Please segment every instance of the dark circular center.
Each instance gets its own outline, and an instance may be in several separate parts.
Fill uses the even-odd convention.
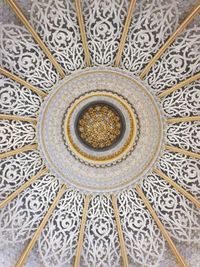
[[[123,127],[123,123],[121,115],[115,108],[110,105],[106,103],[93,103],[83,109],[80,113],[78,117],[77,124],[77,130],[79,137],[83,143],[90,147],[94,149],[101,150],[108,148],[114,145],[118,141],[122,134]]]

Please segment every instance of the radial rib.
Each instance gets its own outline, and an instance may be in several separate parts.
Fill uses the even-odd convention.
[[[115,62],[114,66],[116,67],[120,64],[121,58],[123,51],[124,47],[128,32],[129,28],[132,18],[132,16],[136,2],[136,0],[131,0],[130,3],[127,15],[124,26],[120,41],[118,49],[116,56]]]
[[[55,68],[61,76],[63,79],[65,76],[65,74],[63,70],[54,57],[50,51],[44,43],[37,33],[33,28],[24,15],[17,4],[16,4],[15,0],[6,0],[7,2],[18,17],[31,34],[40,47],[49,59],[52,64],[53,64]]]
[[[166,96],[179,89],[199,79],[200,79],[200,73],[198,73],[193,76],[185,80],[170,88],[159,94],[159,95],[157,96],[161,98]]]
[[[142,79],[147,75],[151,68],[160,57],[173,42],[176,38],[187,26],[195,17],[196,16],[197,16],[200,11],[200,4],[198,4],[198,5],[191,13],[180,25],[176,30],[163,45],[154,56],[146,66],[143,70],[140,75],[141,80]]]
[[[0,159],[15,155],[21,153],[31,150],[33,150],[37,149],[38,145],[36,144],[32,144],[34,145],[27,145],[21,148],[20,148],[6,152],[0,154]]]
[[[35,124],[37,123],[37,119],[35,118],[30,117],[18,116],[14,115],[0,114],[0,119],[5,120],[16,120],[30,122]]]
[[[45,168],[41,170],[36,174],[37,175],[31,177],[31,178],[15,191],[11,194],[4,200],[0,203],[0,209],[4,207],[6,205],[11,201],[18,195],[27,188],[35,181],[40,177],[46,174],[49,171]]]
[[[175,152],[186,155],[187,156],[195,158],[200,159],[200,154],[196,153],[186,150],[172,146],[166,145],[165,148],[166,149],[170,151]]]
[[[83,46],[85,57],[86,66],[90,66],[91,65],[90,54],[88,46],[86,34],[85,29],[83,16],[82,11],[81,4],[80,0],[75,0],[75,6],[78,20],[80,31],[82,41],[83,45]]]
[[[199,208],[200,208],[200,202],[192,195],[188,192],[175,182],[169,177],[166,175],[161,171],[157,169],[154,169],[154,172],[159,176],[162,178],[168,183],[173,186],[173,187],[187,198],[195,205]]]
[[[79,267],[80,261],[81,251],[83,243],[84,233],[87,217],[89,205],[91,197],[91,195],[90,197],[89,195],[85,197],[83,212],[82,221],[81,220],[81,225],[80,229],[78,242],[76,252],[74,264],[74,267]]]
[[[63,185],[58,193],[56,197],[52,203],[49,209],[45,215],[38,228],[34,234],[31,240],[28,244],[24,251],[23,252],[16,265],[16,267],[21,267],[23,266],[31,251],[40,235],[47,222],[49,218],[52,214],[54,210],[60,199],[64,193],[66,189],[66,185]]]
[[[200,116],[192,116],[188,117],[183,117],[169,118],[167,120],[168,123],[173,123],[171,124],[176,123],[185,122],[198,121],[200,120]]]
[[[1,74],[15,81],[29,89],[36,93],[42,97],[45,97],[47,94],[41,90],[34,86],[17,76],[8,71],[3,68],[0,67],[0,74]]]
[[[144,203],[149,212],[155,221],[159,228],[162,234],[168,243],[169,246],[175,256],[177,260],[177,261],[181,267],[187,267],[187,266],[184,260],[177,249],[171,238],[170,238],[169,234],[158,217],[156,213],[146,197],[143,192],[141,188],[137,185],[136,188],[136,190],[138,194]]]
[[[112,203],[114,211],[115,219],[117,227],[118,233],[120,244],[121,252],[123,261],[123,265],[124,267],[128,267],[129,266],[128,261],[128,259],[125,245],[122,229],[121,225],[120,220],[119,212],[117,204],[117,199],[115,195],[113,193],[112,195]]]

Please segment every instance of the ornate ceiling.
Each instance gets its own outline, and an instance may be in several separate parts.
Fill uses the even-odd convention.
[[[134,267],[160,267],[185,266],[200,267],[200,79],[200,3],[192,1],[158,0],[36,0],[32,1],[16,0],[4,0],[0,4],[0,190],[0,267],[24,266],[45,267],[77,266],[84,267]]]

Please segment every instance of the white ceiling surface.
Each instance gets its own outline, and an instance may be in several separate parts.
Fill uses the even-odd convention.
[[[0,243],[0,267],[13,267],[21,254],[26,244],[20,244],[9,245],[1,247]],[[189,267],[200,267],[200,245],[195,244],[175,243],[178,249],[186,261]],[[12,12],[6,4],[4,0],[0,0],[0,24],[5,23],[11,23],[21,25],[21,23]],[[40,260],[40,256],[37,254],[36,247],[31,253],[29,258],[24,267],[45,267]],[[160,263],[158,267],[171,267],[178,266],[170,250],[168,249],[165,254],[164,259]],[[194,4],[195,0],[176,0],[179,4],[180,14],[185,14],[191,7]],[[17,0],[17,1],[25,12],[26,16],[29,17],[29,11],[32,1],[28,0]],[[139,1],[144,1],[142,0],[136,0]],[[198,22],[199,24],[199,17]]]

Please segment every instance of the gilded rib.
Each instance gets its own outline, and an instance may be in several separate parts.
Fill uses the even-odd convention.
[[[191,13],[180,25],[172,35],[168,39],[158,51],[146,66],[143,70],[140,75],[141,80],[142,79],[147,75],[151,68],[161,56],[166,50],[174,41],[179,34],[183,31],[194,18],[199,14],[200,10],[200,4],[198,4],[198,5]]]
[[[0,67],[0,74],[1,74],[15,81],[31,90],[42,97],[45,97],[47,94],[41,90],[34,86],[17,76],[13,74],[9,71],[8,71],[5,69]]]
[[[78,20],[80,31],[82,41],[83,45],[83,46],[85,57],[86,66],[90,66],[91,65],[90,54],[88,46],[86,33],[85,28],[83,16],[82,11],[81,5],[81,1],[79,0],[75,0],[75,6]]]
[[[112,196],[112,203],[114,211],[115,219],[117,227],[119,239],[121,251],[121,253],[123,261],[123,265],[124,267],[128,267],[129,266],[128,261],[128,259],[125,245],[122,229],[120,219],[119,212],[117,204],[117,199],[115,195],[113,193]]]
[[[172,252],[176,258],[176,259],[179,264],[179,266],[183,267],[187,267],[187,266],[183,258],[180,254],[172,240],[169,235],[169,234],[160,220],[157,215],[150,203],[144,194],[141,188],[137,185],[136,188],[136,190],[140,198],[141,198],[149,212],[158,226],[162,234],[166,240]]]
[[[166,90],[158,95],[159,99],[160,98],[164,97],[179,89],[199,79],[200,79],[200,73],[198,73],[189,78],[183,81],[182,81],[176,85]]]
[[[169,118],[167,120],[168,123],[173,123],[171,124],[176,123],[185,122],[198,121],[200,120],[200,116],[192,116],[188,117],[183,117]]]
[[[15,267],[20,267],[24,266],[25,262],[27,259],[31,251],[40,235],[47,222],[49,218],[52,214],[54,210],[60,199],[64,193],[66,189],[66,185],[63,185],[59,191],[56,197],[52,203],[49,209],[45,215],[38,228],[34,234],[31,240],[26,247],[18,261]]]
[[[11,201],[18,195],[27,188],[35,181],[40,177],[46,174],[49,171],[45,168],[41,170],[37,173],[37,174],[33,176],[26,182],[24,184],[11,194],[4,200],[0,203],[0,209],[4,207],[6,205]]]
[[[166,149],[170,151],[178,153],[191,157],[195,158],[200,159],[200,154],[196,153],[186,150],[173,146],[166,145],[165,148]]]
[[[16,120],[30,122],[34,124],[38,123],[37,122],[37,119],[35,118],[30,117],[18,116],[14,115],[0,114],[0,119],[5,120]]]
[[[50,51],[44,43],[37,33],[33,28],[24,15],[17,4],[15,0],[6,0],[7,2],[18,17],[31,34],[40,47],[53,65],[63,79],[65,76],[65,74],[59,63],[56,60]]]
[[[154,168],[154,172],[159,176],[165,180],[165,181],[171,185],[178,191],[191,201],[191,202],[199,208],[200,208],[200,202],[192,195],[179,185],[169,177],[162,172],[161,170],[155,169]]]
[[[32,144],[34,145],[27,145],[21,148],[20,148],[6,152],[0,154],[0,159],[15,155],[21,153],[31,150],[34,150],[38,148],[38,145],[36,144]]]
[[[118,49],[116,56],[115,62],[114,66],[116,67],[120,64],[121,58],[123,51],[124,47],[128,32],[129,28],[131,22],[134,9],[135,8],[136,0],[131,0],[130,3],[127,15],[124,26],[120,41]]]
[[[92,196],[87,195],[85,198],[83,212],[81,224],[80,229],[78,242],[76,250],[75,260],[74,263],[74,267],[79,267],[81,254],[82,246],[83,245],[84,233],[87,217],[89,205],[91,197]]]

